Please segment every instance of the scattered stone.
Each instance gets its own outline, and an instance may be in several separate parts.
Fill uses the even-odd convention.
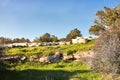
[[[32,55],[31,57],[30,55],[29,61],[39,61],[39,56],[37,55]]]
[[[63,60],[74,60],[75,59],[73,55],[69,55],[65,54],[63,56]]]
[[[39,62],[50,63],[49,58],[47,57],[43,57],[39,59]]]
[[[53,55],[50,55],[46,57],[41,57],[39,60],[39,62],[52,63],[60,62],[62,60],[63,54],[61,52],[57,52]]]

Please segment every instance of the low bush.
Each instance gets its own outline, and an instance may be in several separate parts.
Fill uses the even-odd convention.
[[[115,75],[120,74],[120,30],[119,28],[115,28],[115,27],[102,33],[98,39],[96,40],[95,45],[93,49],[95,53],[94,58],[92,60],[92,64],[91,66],[92,70],[99,72],[109,73],[110,74]]]
[[[77,51],[75,50],[68,50],[67,53],[67,55],[71,55]]]

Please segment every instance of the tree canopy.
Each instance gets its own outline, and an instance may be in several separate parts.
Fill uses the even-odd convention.
[[[28,42],[29,44],[30,40],[29,39],[25,39],[24,37],[20,38],[15,38],[13,39],[13,43],[21,43]]]
[[[89,32],[90,34],[99,35],[102,30],[103,32],[104,28],[103,27],[96,25],[92,26],[91,25],[91,29],[90,27]]]
[[[12,40],[10,38],[0,37],[0,44],[5,44],[12,43]]]
[[[80,37],[82,36],[81,32],[76,28],[72,30],[68,33],[70,34],[67,34],[66,39],[67,41],[71,41],[73,38]]]
[[[113,27],[111,26],[115,25],[115,21],[118,19],[120,19],[120,5],[118,5],[118,6],[112,9],[107,7],[104,7],[104,10],[100,11],[99,11],[96,13],[97,19],[95,19],[95,23],[98,25],[100,25],[104,27]]]
[[[112,8],[104,7],[104,10],[97,11],[96,15],[97,17],[94,22],[96,24],[92,26],[91,26],[89,30],[90,35],[91,33],[96,35],[97,32],[98,34],[100,30],[105,30],[117,25],[118,25],[119,22],[119,26],[120,25],[119,21],[120,23],[120,5],[119,5],[114,8]]]
[[[38,39],[38,37],[34,39],[33,43],[34,42],[38,42],[36,43],[43,42],[57,42],[58,40],[58,38],[54,35],[48,34],[50,33],[46,33],[44,34],[40,37]]]
[[[30,42],[30,40],[26,38],[22,37],[23,38],[16,38],[12,39],[4,37],[0,37],[0,44],[4,44],[15,43],[19,43]]]

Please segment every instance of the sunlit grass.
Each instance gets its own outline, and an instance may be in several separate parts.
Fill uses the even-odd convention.
[[[71,52],[69,51],[73,52],[80,51],[84,51],[92,49],[92,48],[94,44],[94,41],[96,40],[93,40],[85,44],[75,44],[60,46],[61,45],[55,46],[47,46],[33,47],[18,48],[6,48],[6,52],[5,50],[6,53],[4,54],[8,55],[23,54],[27,56],[28,57],[31,55],[38,55],[45,56],[50,54],[54,54],[54,53],[59,51],[64,53]]]
[[[29,80],[27,79],[31,80],[35,79],[33,80],[70,80],[72,78],[78,78],[80,80],[102,80],[102,78],[103,78],[101,74],[90,71],[88,67],[84,64],[81,62],[71,61],[67,62],[63,61],[59,63],[46,64],[44,63],[32,62],[28,62],[21,64],[23,63],[19,62],[13,67],[13,64],[12,67],[8,68],[10,70],[11,74],[7,75],[7,74],[5,75],[9,77],[9,80]]]
[[[103,76],[101,74],[90,71],[90,70],[86,65],[81,62],[71,61],[62,61],[58,63],[51,63],[51,64],[36,62],[27,62],[23,63],[19,62],[13,64],[9,64],[10,67],[6,68],[9,70],[7,72],[3,72],[2,75],[2,77],[0,79],[5,80],[103,80]],[[77,51],[82,51],[91,50],[94,44],[94,40],[91,41],[85,44],[76,44],[60,46],[46,46],[34,47],[16,48],[6,48],[5,54],[8,55],[23,54],[27,56],[28,57],[32,55],[38,55],[45,56],[58,51],[62,51],[60,52],[71,54]]]

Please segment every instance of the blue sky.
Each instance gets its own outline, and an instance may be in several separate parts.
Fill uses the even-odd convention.
[[[28,38],[32,40],[37,37],[39,37],[45,33],[47,32],[51,34],[51,35],[55,35],[59,38],[61,38],[66,37],[66,36],[72,29],[77,28],[80,30],[83,36],[89,36],[89,35],[88,29],[94,24],[93,22],[95,18],[95,15],[98,10],[104,10],[102,9],[106,6],[112,8],[113,8],[117,5],[120,4],[120,0],[0,0],[0,36],[2,36],[12,38],[18,37],[19,38],[23,37]]]

